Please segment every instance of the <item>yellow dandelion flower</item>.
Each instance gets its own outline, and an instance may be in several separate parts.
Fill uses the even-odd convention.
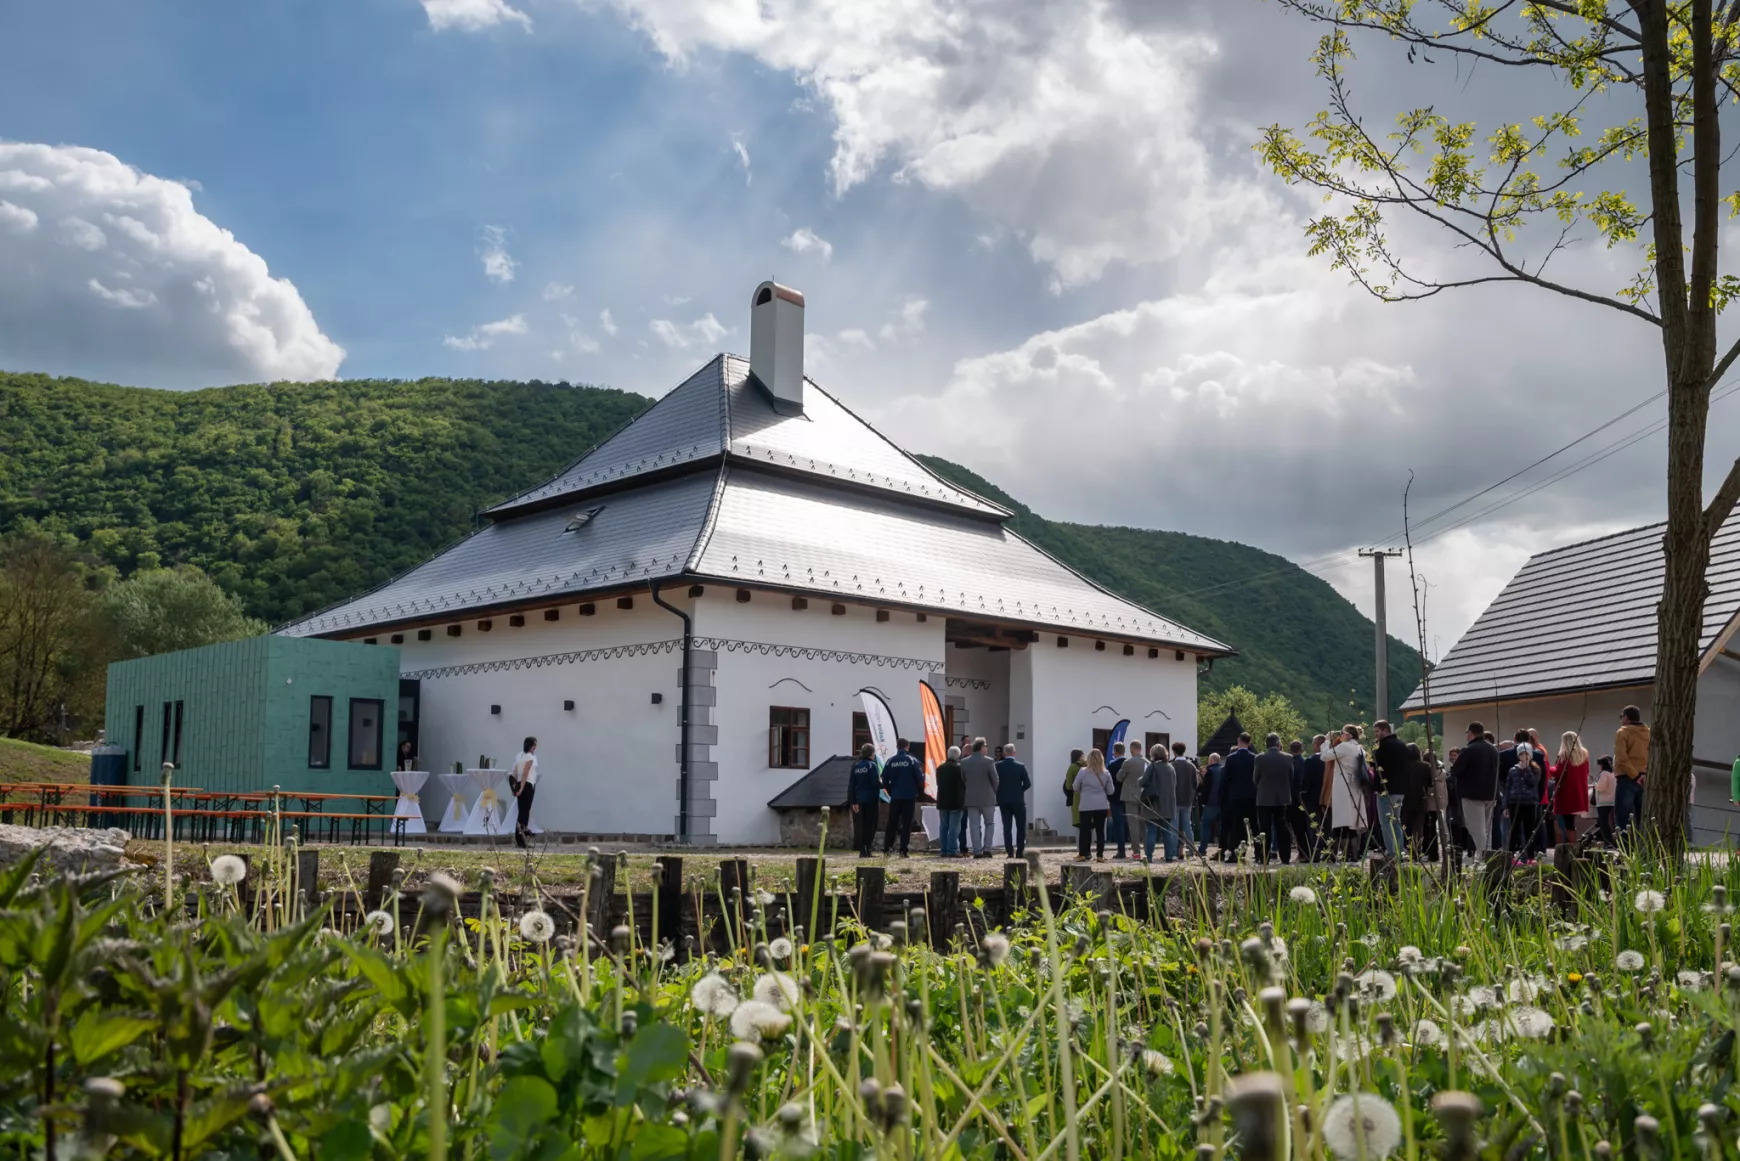
[[[1581,973],[1573,971],[1566,976],[1568,983],[1575,984],[1581,983],[1584,977]]]

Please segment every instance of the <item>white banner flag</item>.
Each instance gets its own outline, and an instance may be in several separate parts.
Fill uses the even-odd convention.
[[[898,733],[893,714],[886,702],[878,693],[867,688],[859,691],[879,769],[896,752]],[[884,791],[882,798],[886,801],[888,797]]]

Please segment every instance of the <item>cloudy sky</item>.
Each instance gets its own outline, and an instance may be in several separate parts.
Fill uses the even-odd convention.
[[[1167,528],[1244,541],[1308,563],[1369,612],[1370,571],[1346,550],[1395,540],[1410,468],[1417,515],[1455,504],[1660,390],[1658,335],[1616,313],[1513,287],[1459,292],[1416,305],[1378,305],[1306,253],[1300,227],[1318,204],[1263,173],[1251,149],[1266,123],[1301,124],[1325,102],[1308,58],[1316,32],[1265,0],[1041,4],[1007,0],[328,0],[190,7],[161,0],[96,0],[87,4],[12,6],[0,21],[13,52],[0,76],[0,366],[175,388],[286,378],[444,375],[582,381],[660,395],[718,348],[747,352],[747,294],[769,275],[807,292],[811,374],[911,449],[961,460],[1053,518]],[[1432,650],[1441,654],[1530,552],[1660,518],[1664,444],[1659,434],[1597,459],[1665,414],[1659,400],[1579,447],[1422,529]],[[1381,120],[1402,100],[1480,116],[1536,108],[1513,80],[1405,58],[1364,45],[1356,95]],[[1579,245],[1555,259],[1560,275],[1605,293],[1629,281],[1634,255]],[[1739,400],[1713,413],[1712,463],[1740,455]],[[1429,235],[1399,223],[1393,238],[1442,269],[1455,260]],[[1484,509],[1569,468],[1581,470],[1489,513]],[[1392,582],[1391,616],[1411,621],[1404,584]]]

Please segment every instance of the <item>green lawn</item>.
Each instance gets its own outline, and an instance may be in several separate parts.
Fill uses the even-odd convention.
[[[11,739],[0,738],[0,782],[43,782],[84,783],[89,780],[90,755]]]

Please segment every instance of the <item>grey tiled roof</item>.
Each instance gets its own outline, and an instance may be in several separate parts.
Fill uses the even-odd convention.
[[[1213,653],[1231,652],[1227,647],[1099,588],[1000,524],[914,507],[870,493],[842,492],[823,483],[770,475],[743,467],[732,467],[718,503],[714,526],[691,571],[745,585],[768,584],[862,600],[881,601],[938,610],[965,617],[984,616],[1085,634],[1102,633]]]
[[[839,809],[848,805],[851,769],[855,763],[853,757],[836,755],[821,762],[768,802],[768,807],[776,809],[818,809],[823,806]]]
[[[713,499],[718,474],[704,472],[586,501],[584,507],[600,509],[581,529],[571,533],[563,531],[574,513],[567,506],[489,525],[426,562],[370,592],[284,627],[281,632],[295,636],[342,634],[376,626],[449,614],[462,618],[468,611],[541,597],[583,592],[680,574],[691,555]]]
[[[777,414],[765,393],[750,379],[748,359],[722,353],[686,381],[555,478],[490,509],[493,516],[547,504],[562,495],[593,490],[722,454],[744,461],[884,490],[993,517],[1008,516],[1007,510],[944,481],[875,431],[812,381],[805,379],[804,414],[795,416]]]
[[[1432,672],[1433,706],[1450,706],[1610,686],[1651,683],[1655,676],[1657,607],[1663,581],[1662,524],[1656,524],[1544,552],[1532,557]],[[1740,510],[1735,510],[1715,537],[1708,575],[1710,594],[1704,610],[1700,652],[1707,651],[1740,610]],[[1416,689],[1403,708],[1420,709],[1421,693]]]

